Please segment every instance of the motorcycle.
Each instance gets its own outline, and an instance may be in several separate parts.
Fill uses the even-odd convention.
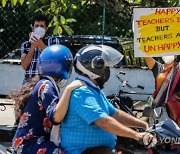
[[[135,117],[140,118],[142,117],[143,110],[141,109],[134,108],[134,103],[132,99],[128,96],[124,96],[123,94],[140,94],[142,93],[134,92],[135,91],[131,92],[124,91],[124,89],[126,86],[134,90],[135,89],[139,89],[143,90],[145,88],[141,85],[134,86],[128,83],[128,80],[124,80],[119,76],[121,75],[125,75],[126,73],[122,71],[120,71],[116,76],[116,77],[122,84],[120,85],[122,85],[120,89],[116,94],[108,96],[107,97],[110,103],[118,109],[122,110],[131,115]],[[117,146],[118,150],[120,147],[120,151],[124,151],[124,153],[133,153],[132,151],[136,148],[140,149],[144,149],[144,146],[139,144],[139,142],[132,139],[123,137],[117,136]],[[134,129],[139,132],[144,132],[144,130],[140,129]],[[146,95],[151,95],[149,94],[148,94]],[[129,151],[126,150],[129,149]]]
[[[148,148],[147,154],[179,154],[180,152],[180,128],[172,119],[168,117],[168,114],[164,120],[159,122],[160,116],[157,112],[157,109],[153,109],[148,107],[146,107],[144,111],[144,115],[149,117],[153,117],[154,118],[154,122],[153,126],[148,129],[147,131],[154,135],[157,140],[157,142],[156,144],[152,144],[146,148]]]
[[[148,117],[150,120],[150,126],[153,126],[147,131],[152,134],[153,134],[156,139],[157,139],[157,143],[153,142],[152,142],[146,147],[147,149],[147,153],[150,154],[172,154],[170,153],[176,154],[180,153],[180,129],[178,125],[170,118],[169,119],[167,108],[162,107],[153,109],[152,103],[150,106],[148,101],[143,111],[142,110],[138,110],[138,112],[142,112],[143,117]],[[133,105],[132,101],[129,101],[130,99],[123,100],[121,96],[124,87],[127,86],[131,88],[138,88],[143,89],[143,86],[137,85],[139,86],[131,86],[126,80],[122,80],[117,74],[117,79],[121,81],[122,82],[122,86],[119,92],[112,97],[109,98],[110,102],[116,107],[122,110],[123,110],[131,115],[137,117],[134,113]],[[144,149],[144,145],[143,141],[136,142],[136,141],[129,139],[121,137],[118,137],[117,144],[118,145],[123,148],[127,149],[132,150],[136,147]],[[133,151],[127,151],[124,153],[130,153]],[[118,74],[124,74],[122,75],[126,74],[121,72]],[[136,130],[139,131],[144,131],[142,130]]]

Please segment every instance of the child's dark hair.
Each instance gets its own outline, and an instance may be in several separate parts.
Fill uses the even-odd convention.
[[[46,26],[48,26],[48,22],[47,18],[44,14],[40,13],[38,13],[34,15],[32,19],[32,24],[31,22],[32,26],[33,26],[36,20],[37,21],[45,21]]]
[[[15,115],[15,119],[18,120],[21,116],[25,107],[27,102],[31,95],[34,87],[36,83],[40,80],[40,76],[36,76],[34,77],[29,81],[20,87],[20,88],[12,90],[10,93],[10,98],[14,100],[15,102],[15,109],[14,107]]]

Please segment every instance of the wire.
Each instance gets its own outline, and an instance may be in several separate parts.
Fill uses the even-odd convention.
[[[103,16],[102,25],[103,26],[102,29],[102,44],[104,44],[104,40],[105,28],[105,23],[106,9],[106,0],[104,0],[103,12]]]

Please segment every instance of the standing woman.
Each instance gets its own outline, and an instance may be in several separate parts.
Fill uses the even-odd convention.
[[[180,128],[180,55],[176,55],[174,56],[163,56],[162,59],[164,62],[164,64],[162,64],[156,61],[154,58],[150,57],[145,57],[146,62],[148,67],[152,72],[155,79],[155,90],[152,96],[155,100],[158,94],[160,97],[159,101],[155,102],[155,107],[158,107],[165,106],[167,110],[168,115],[177,123]],[[169,79],[168,77],[169,75]]]
[[[54,144],[50,139],[50,135],[51,131],[53,125],[58,125],[64,117],[66,113],[68,107],[70,94],[76,88],[84,84],[80,81],[74,82],[66,87],[60,99],[59,98],[59,90],[57,85],[59,85],[65,80],[69,79],[72,69],[73,62],[73,58],[71,53],[69,49],[62,45],[52,45],[46,48],[45,48],[39,58],[39,77],[32,78],[31,82],[24,84],[20,89],[13,91],[11,97],[15,100],[16,104],[16,113],[20,118],[17,130],[14,136],[12,145],[14,154],[18,153],[25,154],[41,154],[45,153],[52,154],[61,154],[61,149]]]

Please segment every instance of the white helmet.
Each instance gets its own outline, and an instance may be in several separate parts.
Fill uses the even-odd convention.
[[[88,45],[82,48],[76,53],[74,63],[75,61],[75,71],[80,74],[84,74],[88,76],[91,79],[95,79],[93,80],[99,79],[104,83],[109,79],[110,75],[110,68],[108,67],[112,67],[118,63],[122,60],[123,56],[119,51],[109,46],[105,45]]]

